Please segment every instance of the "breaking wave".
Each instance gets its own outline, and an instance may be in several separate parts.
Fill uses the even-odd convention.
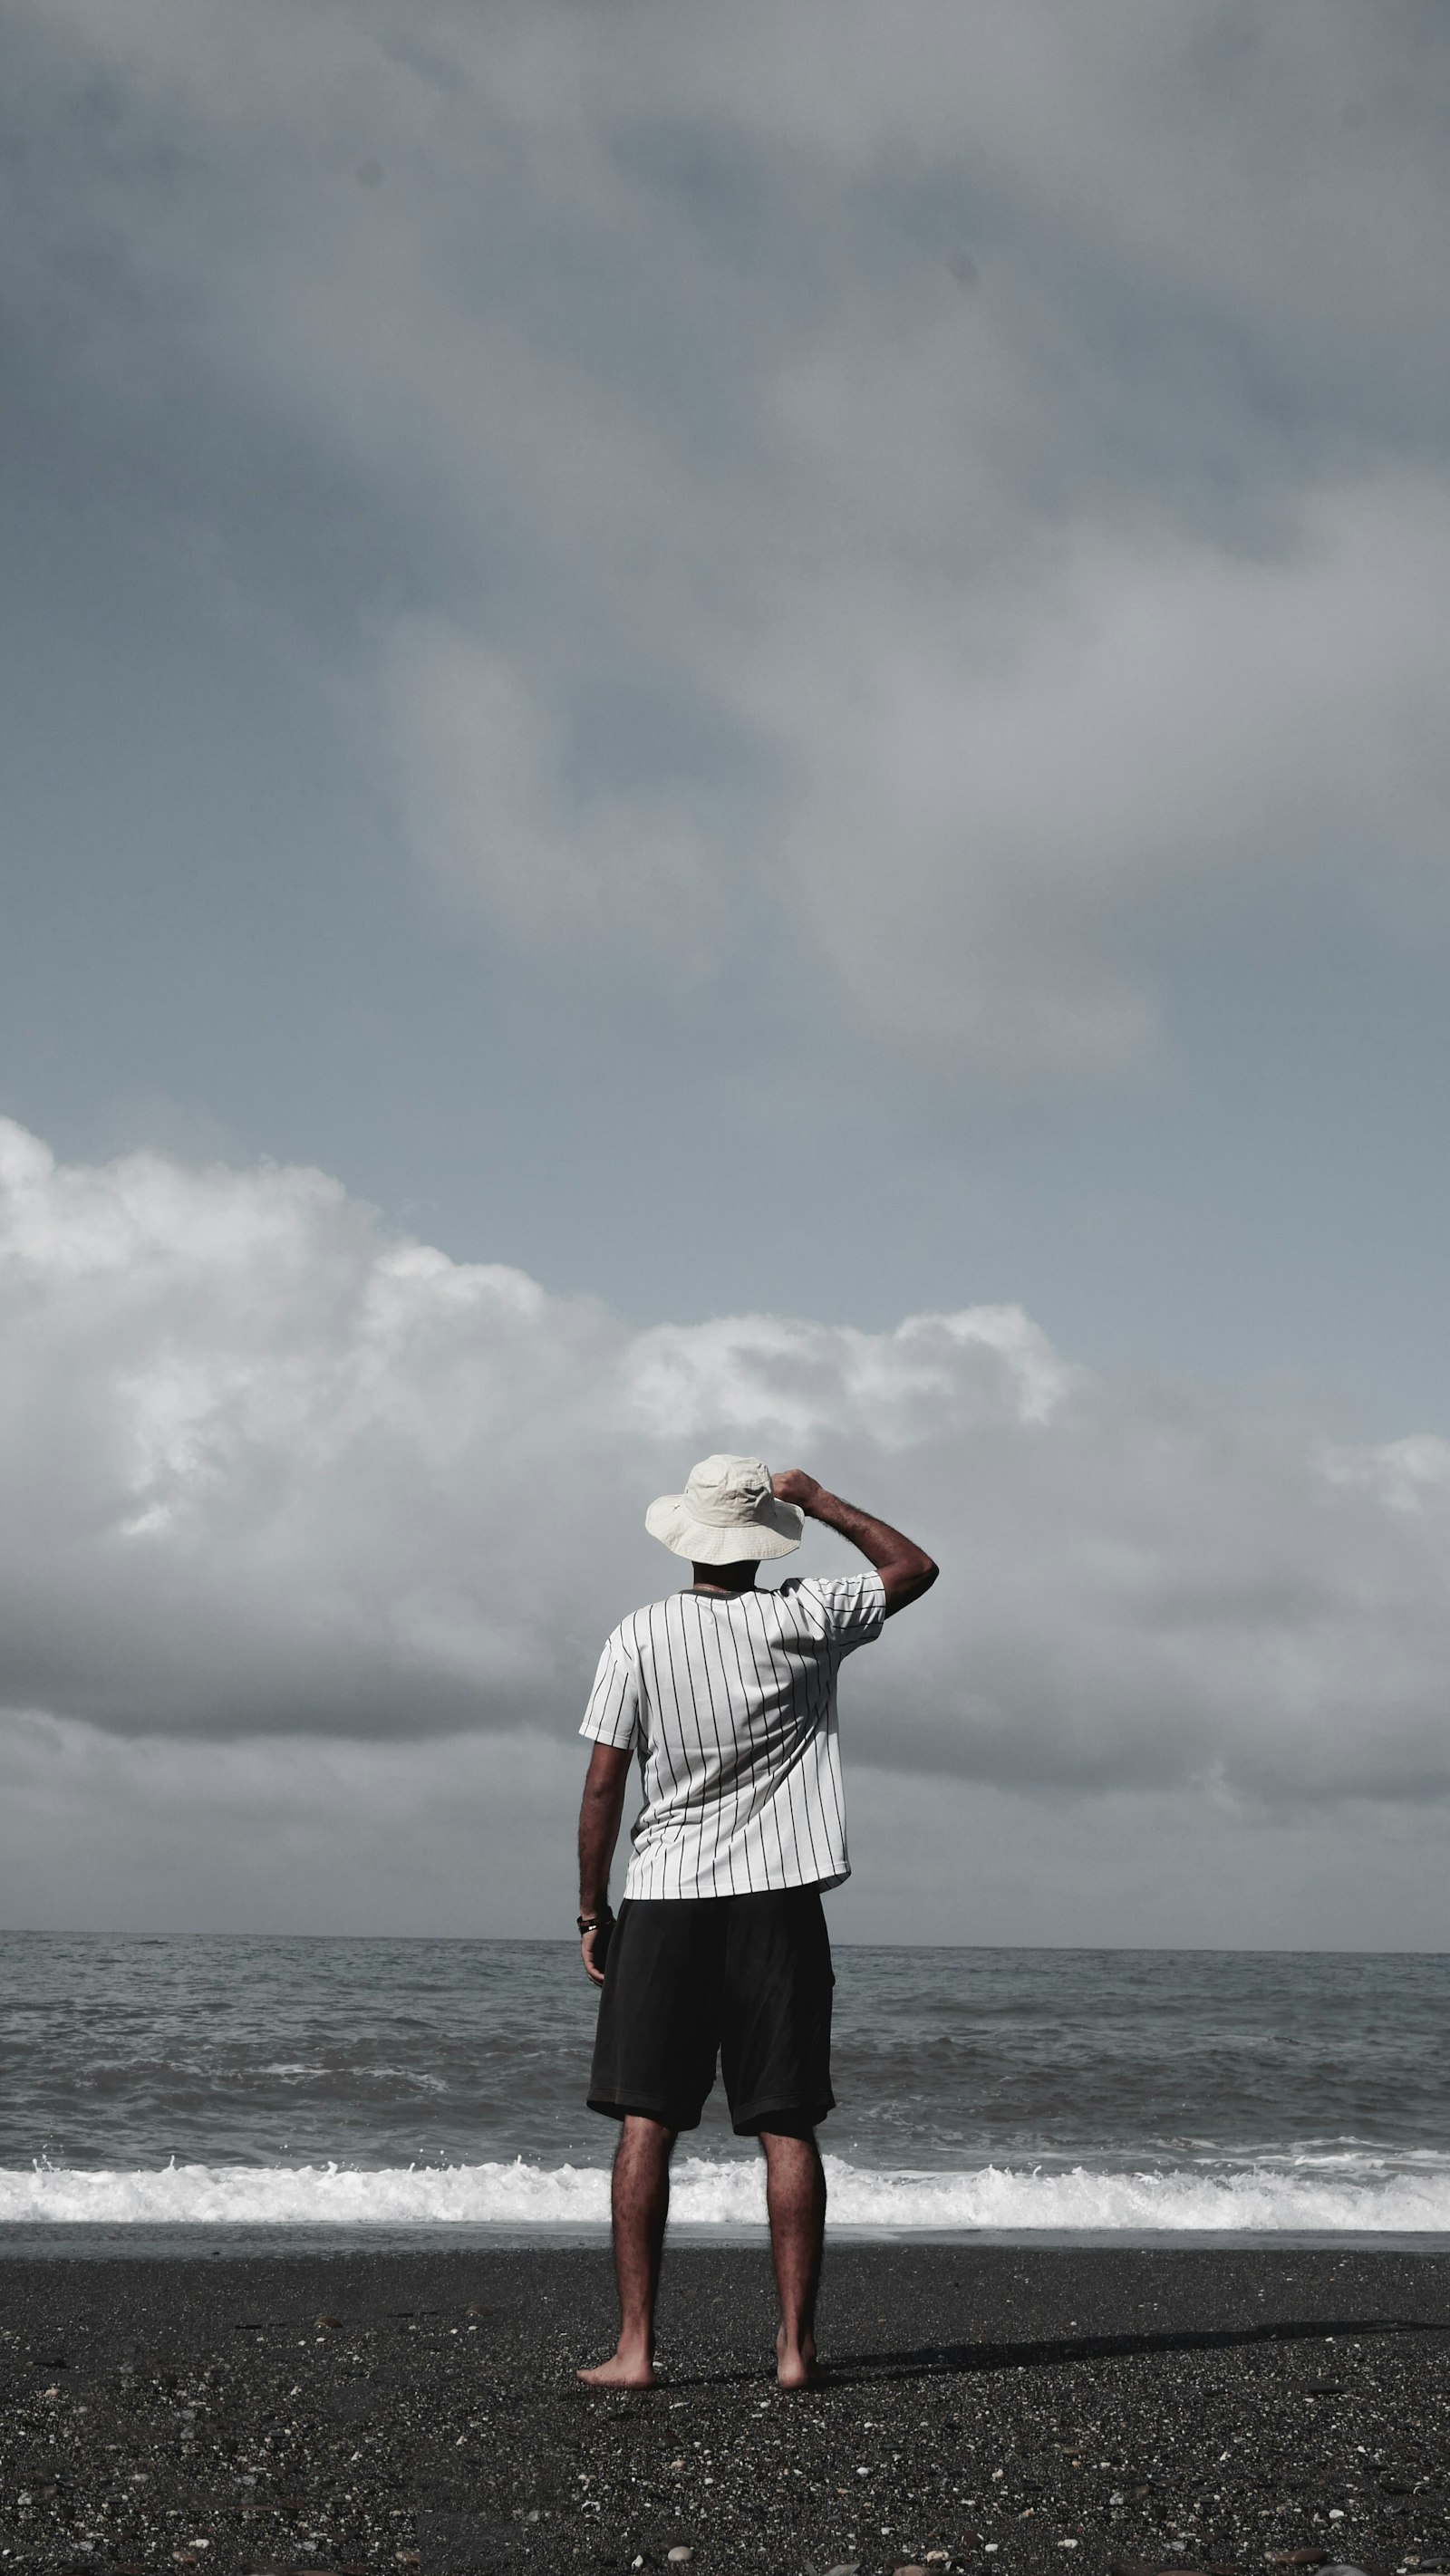
[[[1237,2168],[1118,2171],[991,2165],[956,2170],[876,2170],[826,2156],[832,2225],[880,2233],[1120,2234],[1450,2235],[1450,2158],[1427,2151],[1390,2160],[1351,2154],[1277,2158]],[[392,2228],[497,2226],[532,2232],[603,2227],[608,2220],[608,2174],[604,2167],[532,2164],[522,2160],[374,2170],[316,2163],[281,2167],[189,2163],[131,2171],[52,2166],[0,2169],[0,2224]],[[763,2170],[757,2159],[686,2157],[675,2164],[672,2217],[680,2223],[731,2230],[764,2226]]]

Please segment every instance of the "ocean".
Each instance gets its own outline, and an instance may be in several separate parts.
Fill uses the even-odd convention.
[[[834,2230],[897,2235],[1314,2241],[1450,2240],[1450,1957],[838,1946],[835,2111],[823,2130]],[[573,1944],[496,1941],[0,1934],[0,2229],[41,2229],[468,2232],[552,2240],[605,2226],[612,2128],[582,2105],[594,2008]],[[717,2095],[700,2131],[677,2149],[673,2223],[724,2237],[764,2224],[759,2154],[731,2134]]]

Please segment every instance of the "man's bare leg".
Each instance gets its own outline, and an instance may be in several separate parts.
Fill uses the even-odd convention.
[[[767,2160],[767,2202],[782,2321],[777,2338],[777,2378],[783,2388],[795,2389],[810,2385],[817,2375],[814,2330],[815,2307],[820,2275],[827,2192],[823,2169],[814,2137],[800,2138],[762,2132],[760,2141]]]
[[[649,2388],[655,2386],[653,2322],[669,2196],[669,2160],[677,2133],[646,2117],[630,2113],[623,2122],[612,2174],[612,2228],[621,2322],[617,2351],[606,2363],[577,2372],[582,2382],[601,2387]]]

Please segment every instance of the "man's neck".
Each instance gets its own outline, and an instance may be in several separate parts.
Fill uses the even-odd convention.
[[[715,1566],[694,1564],[692,1568],[693,1581],[692,1587],[696,1592],[732,1596],[754,1588],[758,1569],[757,1561],[750,1560]]]

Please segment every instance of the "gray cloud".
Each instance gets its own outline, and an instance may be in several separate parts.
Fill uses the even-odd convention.
[[[544,985],[582,981],[654,1024],[737,972],[766,925],[811,1029],[840,1011],[877,1046],[965,1044],[1001,1072],[1115,1070],[1153,1054],[1162,973],[1208,915],[1247,926],[1287,905],[1443,924],[1446,487],[1438,358],[1450,327],[1441,87],[1450,37],[1433,11],[1370,21],[1345,0],[1293,0],[1269,19],[1235,0],[1117,1],[1086,19],[1052,0],[952,9],[739,9],[724,29],[654,6],[440,11],[424,33],[392,8],[228,10],[162,0],[21,12],[28,83],[70,156],[20,165],[7,290],[25,320],[174,453],[177,397],[204,440],[289,441],[368,538],[336,552],[332,626],[309,641],[417,863],[482,940]]]
[[[583,1748],[526,1732],[445,1736],[407,1744],[299,1737],[227,1741],[119,1736],[76,1720],[0,1712],[0,1920],[33,1929],[262,1930],[565,1938],[574,1912],[573,1841]],[[853,1878],[830,1899],[833,1935],[853,1939],[1435,1949],[1444,1945],[1443,1811],[1365,1801],[1294,1815],[1268,1814],[1218,1793],[1110,1792],[1089,1800],[882,1771],[862,1762],[848,1723],[847,1769]]]
[[[524,1725],[568,1739],[606,1627],[672,1578],[641,1526],[643,1504],[716,1444],[798,1460],[931,1544],[945,1568],[937,1593],[849,1675],[855,1742],[878,1765],[1042,1791],[1192,1790],[1293,1809],[1358,1797],[1410,1802],[1450,1791],[1442,1681],[1449,1642],[1450,1444],[1430,1436],[1359,1447],[1180,1388],[1109,1382],[1072,1365],[1013,1307],[918,1316],[880,1334],[762,1315],[635,1332],[595,1305],[551,1297],[514,1269],[464,1265],[394,1234],[318,1172],[187,1167],[153,1155],[90,1169],[57,1167],[35,1139],[8,1125],[0,1158],[4,1373],[0,1481],[0,1698],[109,1729],[238,1737],[284,1732],[407,1740]],[[842,1554],[817,1532],[805,1568]]]
[[[267,1929],[557,1937],[574,1912],[572,1825],[580,1772],[572,1750],[530,1734],[443,1736],[405,1745],[307,1736],[226,1741],[120,1736],[81,1722],[21,1711],[0,1713],[0,1880],[4,1922],[28,1928]]]

